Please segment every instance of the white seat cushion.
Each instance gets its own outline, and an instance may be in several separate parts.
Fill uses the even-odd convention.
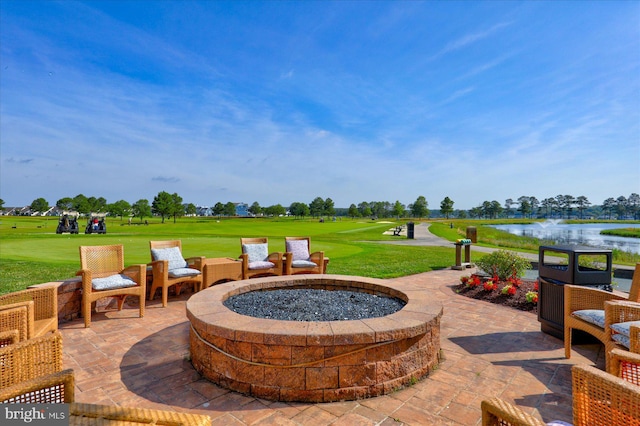
[[[253,262],[249,262],[248,265],[248,269],[252,270],[267,269],[274,268],[275,264],[271,262],[267,261],[257,261]]]
[[[168,271],[168,275],[173,278],[188,277],[196,276],[202,274],[199,270],[191,268],[175,268],[177,269],[172,269]]]
[[[92,288],[99,291],[102,290],[108,290],[122,288],[132,287],[137,285],[137,283],[127,276],[122,274],[114,275],[102,278],[96,278],[92,280]]]
[[[187,268],[187,263],[183,257],[179,247],[172,247],[171,248],[155,249],[151,249],[152,256],[154,260],[168,260],[168,269],[170,270],[182,268]]]
[[[571,314],[585,321],[598,326],[604,329],[605,323],[604,314],[604,310],[598,310],[591,309],[587,310],[581,310],[575,311]]]
[[[242,247],[243,253],[248,254],[248,260],[249,264],[256,262],[263,262],[268,261],[268,243],[263,243],[261,244],[243,244]]]
[[[640,321],[627,321],[629,322],[616,323],[611,325],[612,335],[612,339],[617,342],[628,348],[630,347],[630,327],[633,325],[640,326]]]
[[[292,263],[292,267],[295,268],[314,268],[318,266],[316,263],[306,260],[293,260]]]

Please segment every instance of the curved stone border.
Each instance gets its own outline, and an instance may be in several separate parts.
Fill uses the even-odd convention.
[[[333,275],[297,275],[292,276],[269,277],[225,283],[208,288],[192,296],[187,303],[187,316],[191,323],[190,342],[191,360],[196,370],[212,381],[226,388],[269,400],[322,402],[357,399],[385,394],[412,383],[425,376],[438,365],[440,350],[440,320],[443,312],[442,305],[431,300],[428,293],[409,284],[361,277]],[[221,303],[231,296],[242,293],[283,287],[301,288],[343,289],[386,295],[402,299],[407,303],[399,312],[383,317],[349,321],[301,322],[257,318],[236,314]]]

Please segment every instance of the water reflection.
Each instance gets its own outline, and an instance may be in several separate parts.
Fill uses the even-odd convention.
[[[606,223],[584,224],[564,224],[549,221],[526,225],[518,224],[493,225],[494,228],[506,231],[515,235],[538,238],[538,239],[552,241],[556,244],[561,245],[567,244],[574,245],[586,245],[599,248],[612,249],[617,249],[633,253],[640,254],[640,239],[605,235],[601,235],[600,231],[607,229],[626,228],[639,228],[640,224],[618,224]]]

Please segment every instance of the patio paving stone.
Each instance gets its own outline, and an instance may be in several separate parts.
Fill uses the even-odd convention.
[[[565,359],[562,341],[542,333],[535,314],[471,299],[457,294],[451,289],[462,275],[468,275],[471,271],[442,270],[395,279],[411,283],[445,307],[440,330],[443,361],[430,375],[412,386],[375,398],[353,401],[327,403],[273,402],[227,390],[200,377],[189,362],[189,322],[186,317],[186,300],[193,294],[188,291],[170,298],[168,308],[162,308],[159,299],[147,303],[145,318],[138,318],[134,303],[122,310],[93,313],[91,328],[85,329],[81,319],[59,325],[64,339],[64,368],[74,368],[76,380],[76,401],[186,411],[210,415],[214,425],[382,425],[480,425],[480,400],[497,395],[546,421],[557,420],[571,421],[571,365],[584,363],[604,368],[603,347],[597,344],[575,346],[570,360]],[[326,333],[316,327],[310,334],[319,338]]]

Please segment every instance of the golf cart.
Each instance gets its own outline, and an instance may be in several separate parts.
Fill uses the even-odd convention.
[[[93,214],[89,217],[87,225],[85,229],[85,234],[106,234],[105,214]]]
[[[74,234],[79,234],[79,228],[77,220],[78,213],[74,212],[63,212],[63,214],[60,218],[56,231],[57,234],[69,233]]]

